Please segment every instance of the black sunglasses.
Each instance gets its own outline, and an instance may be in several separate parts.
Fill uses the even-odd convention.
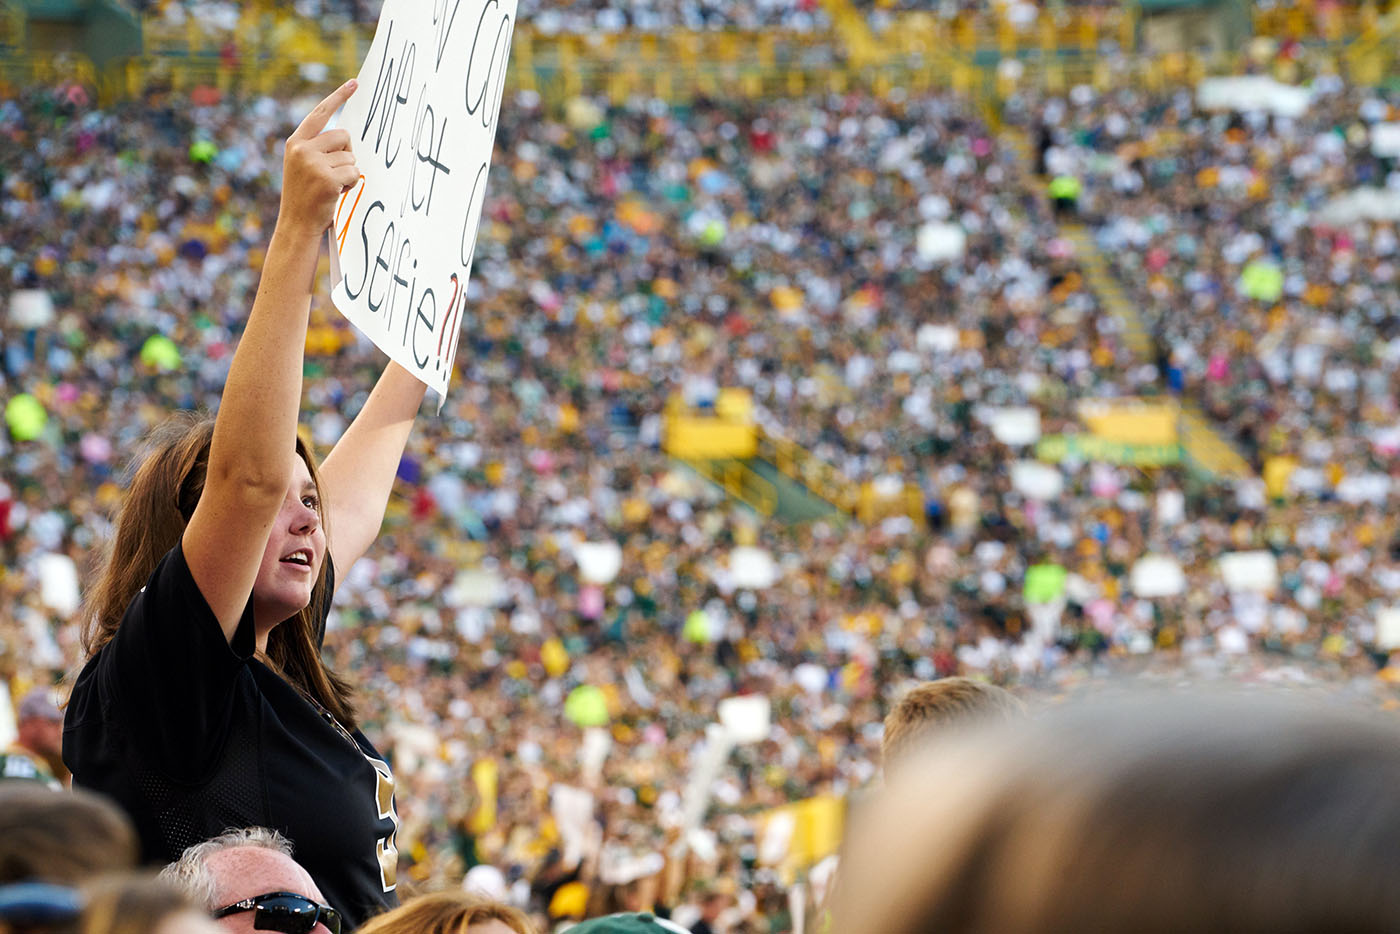
[[[241,912],[255,911],[253,929],[280,932],[284,934],[309,934],[319,921],[333,934],[341,934],[341,916],[336,910],[328,906],[319,904],[306,896],[288,892],[272,892],[251,897],[219,909],[211,917],[218,919]]]

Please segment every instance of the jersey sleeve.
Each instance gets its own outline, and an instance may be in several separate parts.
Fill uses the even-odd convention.
[[[129,737],[150,762],[171,778],[196,781],[213,767],[226,738],[235,702],[235,685],[256,649],[251,598],[243,613],[231,644],[192,576],[179,543],[158,564],[144,588],[132,599],[117,633],[100,654],[99,684],[113,715],[119,717]]]

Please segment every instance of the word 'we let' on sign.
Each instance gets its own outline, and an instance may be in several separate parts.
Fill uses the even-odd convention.
[[[503,90],[516,10],[516,0],[386,0],[372,45],[358,76],[359,87],[343,109],[337,125],[349,131],[362,180],[342,197],[331,233],[334,305],[386,353],[444,398],[453,366]]]

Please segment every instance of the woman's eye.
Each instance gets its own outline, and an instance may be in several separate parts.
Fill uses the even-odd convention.
[[[313,496],[304,496],[302,499],[302,504],[308,508],[316,508],[318,504],[318,500]]]

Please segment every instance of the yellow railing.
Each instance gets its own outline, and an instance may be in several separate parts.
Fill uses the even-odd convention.
[[[517,87],[538,92],[550,103],[585,94],[605,94],[616,103],[638,93],[671,101],[691,99],[697,95],[741,97],[790,96],[817,91],[839,91],[848,86],[835,49],[810,37],[779,33],[711,32],[678,31],[672,34],[613,37],[595,44],[578,35],[543,37],[526,32],[516,34],[509,80]]]
[[[1363,34],[1374,25],[1384,11],[1396,7],[1394,0],[1376,0],[1376,2],[1318,3],[1313,0],[1295,0],[1295,2],[1269,5],[1252,4],[1252,29],[1255,36],[1278,39],[1319,40],[1333,42]]]
[[[690,101],[700,94],[715,97],[758,99],[868,90],[881,95],[898,86],[914,92],[949,89],[970,92],[982,78],[979,68],[958,64],[952,73],[931,64],[885,66],[854,72],[833,63],[802,63],[786,66],[766,66],[760,63],[702,62],[689,67],[635,62],[612,63],[564,57],[532,61],[528,50],[517,46],[507,78],[508,88],[535,90],[552,109],[580,95],[604,94],[616,104],[638,94],[674,102]],[[228,63],[216,55],[193,57],[148,56],[122,63],[103,76],[113,95],[136,96],[145,88],[157,85],[182,90],[205,84],[226,91],[265,93],[294,89],[308,82],[301,70],[306,59],[272,57]],[[331,67],[331,74],[354,73],[359,63]]]
[[[811,492],[847,513],[854,513],[860,504],[860,489],[838,470],[813,455],[796,443],[770,435],[760,429],[758,436],[758,456],[769,462],[782,473],[804,485]]]
[[[1183,455],[1188,462],[1200,470],[1220,478],[1231,477],[1240,478],[1252,476],[1252,471],[1248,463],[1236,448],[1215,431],[1208,419],[1194,404],[1187,403],[1182,406],[1178,426],[1179,441]]]
[[[92,61],[85,56],[63,53],[8,56],[0,56],[0,98],[7,97],[12,89],[40,85],[49,86],[73,82],[92,88],[98,85],[98,76]]]
[[[754,97],[844,90],[848,85],[840,62],[843,56],[827,34],[810,35],[772,30],[670,31],[662,34],[624,33],[603,35],[541,34],[526,26],[515,31],[509,80],[514,88],[539,92],[548,102],[557,103],[584,94],[605,94],[618,102],[637,92],[674,101],[705,94]],[[318,23],[256,11],[246,13],[234,32],[206,32],[194,24],[175,29],[164,23],[148,26],[147,45],[148,58],[207,58],[214,64],[197,66],[206,74],[222,66],[225,72],[216,79],[221,86],[236,84],[247,65],[221,65],[222,54],[227,49],[241,63],[257,62],[254,78],[259,78],[266,63],[288,62],[324,64],[334,75],[357,72],[374,34],[371,26],[349,24],[326,30]]]
[[[1092,7],[1051,9],[1042,6],[1033,20],[1017,24],[991,10],[979,15],[960,14],[952,19],[924,10],[894,14],[888,20],[887,28],[877,34],[883,46],[905,54],[920,51],[941,50],[966,55],[985,50],[996,50],[1008,56],[1021,51],[1047,48],[1059,51],[1097,52],[1106,41],[1126,50],[1136,47],[1136,9],[1129,3],[1111,9]]]
[[[158,17],[146,17],[143,22],[143,40],[147,54],[193,54],[217,52],[231,42],[240,52],[250,53],[280,45],[291,34],[322,36],[327,46],[335,45],[334,36],[345,33],[364,34],[366,43],[372,32],[370,27],[358,26],[342,18],[329,23],[302,19],[255,4],[245,4],[233,30],[218,29],[201,17],[189,16],[183,24],[175,24]]]
[[[1103,90],[1130,84],[1152,91],[1198,80],[1205,75],[1238,71],[1244,51],[1222,55],[1110,56],[1097,52],[1107,38],[1127,47],[1134,27],[1130,6],[1105,14],[1077,10],[1043,11],[1034,25],[1009,34],[1003,24],[992,47],[1017,54],[1017,70],[976,63],[970,53],[988,38],[976,19],[945,20],[926,12],[899,14],[900,27],[871,42],[863,20],[857,23],[847,0],[824,0],[840,35],[800,34],[777,31],[674,31],[663,34],[624,33],[604,36],[542,35],[525,26],[515,32],[508,82],[512,88],[537,91],[552,109],[581,94],[601,94],[618,103],[638,93],[680,103],[702,95],[756,99],[865,90],[881,95],[897,87],[913,92],[947,89],[977,101],[993,121],[1003,100],[1017,91],[1038,88],[1057,93],[1082,82]],[[229,91],[282,92],[306,82],[302,66],[320,64],[333,76],[357,72],[372,36],[372,26],[343,23],[315,23],[278,12],[274,3],[250,3],[234,30],[217,33],[147,21],[147,55],[98,76],[104,99],[135,94],[154,84],[183,89],[203,84]],[[1362,35],[1345,50],[1336,45],[1338,66],[1361,83],[1374,84],[1394,70],[1400,45],[1400,0],[1344,6],[1345,21],[1365,26]],[[13,82],[45,81],[65,71],[78,80],[92,79],[92,66],[74,55],[52,60],[36,55],[10,56],[0,73]],[[1299,5],[1268,16],[1298,18]],[[1063,56],[1065,49],[1078,49],[1086,54]],[[0,38],[6,27],[0,4]],[[1270,68],[1297,67],[1275,61]]]
[[[875,482],[866,482],[860,486],[858,504],[854,512],[857,519],[865,525],[872,525],[888,518],[899,516],[907,517],[920,526],[925,522],[925,504],[922,490],[915,484],[905,482],[892,492],[883,491]]]
[[[1247,49],[1213,53],[1174,53],[1158,56],[1138,56],[1130,58],[1089,57],[1070,60],[1022,58],[1020,73],[1014,77],[1000,71],[981,85],[999,102],[1018,90],[1034,89],[1061,92],[1081,83],[1100,91],[1129,86],[1154,93],[1182,86],[1191,87],[1208,76],[1252,73],[1272,74],[1284,83],[1297,83],[1305,77],[1297,63],[1284,59],[1272,59],[1262,62],[1252,59]],[[1363,84],[1377,84],[1382,76],[1364,78],[1351,67],[1343,55],[1331,56],[1323,54],[1310,57],[1310,67],[1324,72],[1336,70]]]
[[[854,67],[861,68],[884,61],[886,53],[871,31],[866,17],[848,0],[820,0],[830,19],[835,32],[844,44],[848,61]]]
[[[0,47],[16,49],[23,48],[25,44],[25,33],[24,16],[19,6],[0,0]]]
[[[1387,74],[1395,70],[1400,54],[1400,4],[1396,4],[1384,15],[1375,19],[1355,42],[1347,47],[1344,57],[1349,72],[1361,83],[1376,84],[1381,82]]]
[[[757,65],[767,68],[811,63],[815,53],[828,63],[840,57],[833,52],[831,35],[786,32],[781,30],[670,30],[664,33],[627,32],[610,34],[543,34],[523,24],[514,31],[512,58],[550,67],[589,62],[618,66],[629,63],[650,67],[666,66],[692,69],[707,65]],[[320,23],[253,10],[246,12],[233,32],[207,29],[193,21],[176,28],[162,21],[147,23],[145,41],[148,55],[214,55],[229,47],[244,58],[295,52],[303,62],[318,62],[330,66],[357,67],[373,37],[372,25],[339,23],[328,29]]]
[[[700,96],[749,99],[786,98],[861,90],[882,95],[897,87],[912,93],[948,90],[974,101],[995,128],[1000,102],[1015,92],[1036,88],[1059,93],[1079,83],[1101,90],[1130,85],[1154,92],[1193,83],[1210,74],[1240,74],[1245,54],[1183,55],[1127,59],[1088,58],[1075,61],[1022,59],[1019,75],[976,65],[956,56],[935,56],[854,70],[834,62],[771,66],[753,63],[704,62],[688,66],[560,58],[531,61],[530,45],[517,45],[507,80],[508,88],[536,90],[552,111],[578,95],[604,95],[617,104],[638,93],[677,104]],[[148,56],[123,62],[99,75],[89,60],[79,54],[0,56],[0,79],[17,86],[72,80],[99,87],[104,102],[137,95],[151,86],[186,90],[204,84],[227,92],[282,93],[318,82],[302,74],[306,58],[271,56],[227,62],[217,55],[175,57]],[[1342,55],[1336,63],[1361,84],[1377,84],[1396,67],[1396,51],[1381,43],[1364,63],[1370,63],[1368,72]],[[331,66],[331,75],[357,71],[357,64]],[[1275,62],[1272,69],[1295,67],[1287,62]],[[1282,80],[1297,81],[1297,75],[1279,74]]]
[[[942,49],[965,52],[990,49],[1011,52],[1050,46],[1062,50],[1094,51],[1107,40],[1124,49],[1134,48],[1138,6],[1130,1],[1110,5],[1040,4],[1030,19],[1013,19],[1025,10],[1008,4],[982,4],[979,10],[946,16],[927,11],[899,12],[872,20],[884,27],[877,35],[881,46],[902,42],[911,31],[934,37]],[[283,29],[338,36],[348,31],[369,35],[373,25],[353,23],[340,16],[323,21],[299,18],[271,0],[243,3],[241,16],[233,30],[210,29],[196,16],[177,26],[157,16],[147,17],[144,27],[152,53],[180,46],[188,50],[217,48],[232,39],[241,46],[265,42],[267,34]],[[1396,7],[1397,0],[1327,3],[1316,0],[1294,0],[1266,5],[1250,3],[1254,36],[1334,41],[1364,33],[1383,13]],[[664,46],[672,35],[729,36],[781,35],[824,42],[832,37],[817,33],[793,33],[774,28],[748,33],[730,30],[670,30],[650,35]],[[579,40],[589,43],[595,52],[606,55],[632,41],[636,33],[599,34],[563,33],[539,38],[543,42]],[[845,0],[822,0],[838,33],[851,16],[858,18],[863,29],[868,21],[864,12]],[[734,39],[717,38],[720,46]],[[867,58],[857,64],[874,63]]]
[[[748,505],[761,515],[770,517],[776,512],[778,500],[776,488],[773,483],[754,471],[740,460],[688,460],[684,462],[702,476],[719,486],[730,496]]]
[[[178,60],[148,56],[125,61],[114,66],[104,75],[103,96],[135,97],[152,87],[163,87],[179,92],[185,92],[200,86],[214,87],[224,93],[272,94],[297,88],[306,81],[301,76],[299,63],[291,61],[245,62],[230,66],[217,58],[195,58]]]

